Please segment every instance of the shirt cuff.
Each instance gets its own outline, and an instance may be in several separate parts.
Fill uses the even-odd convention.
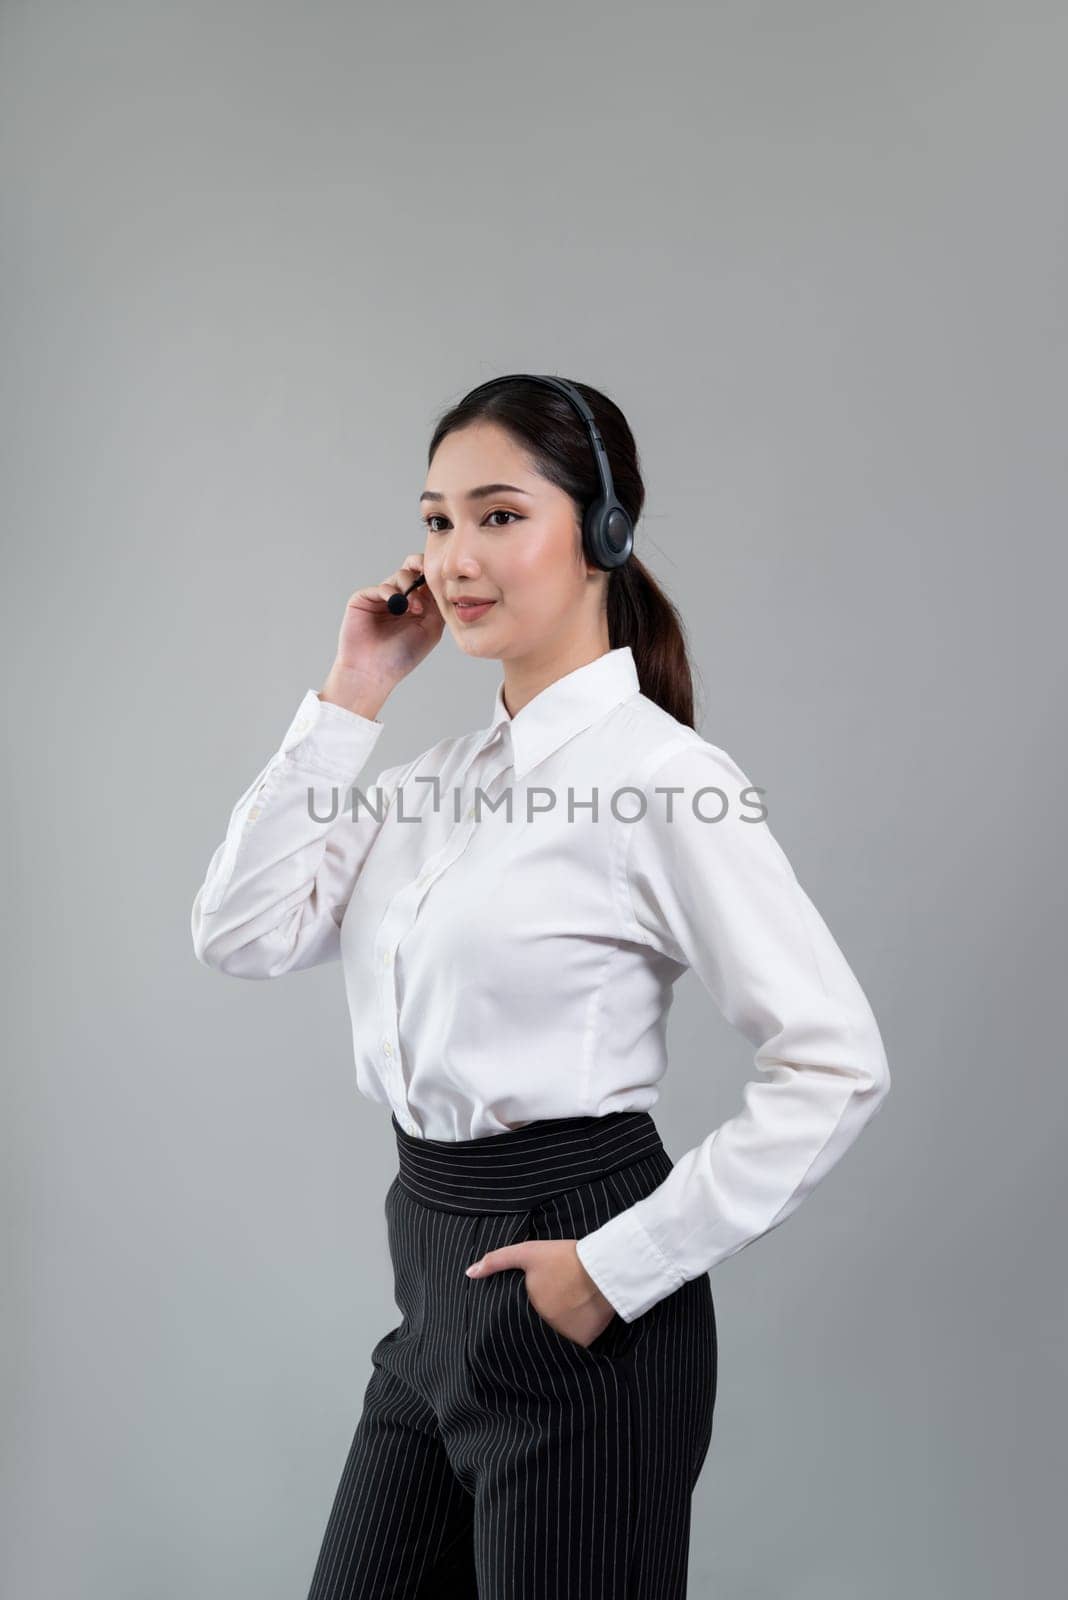
[[[316,690],[309,689],[304,696],[281,744],[280,753],[299,768],[346,783],[355,782],[384,730],[384,724],[378,719],[370,719],[337,704],[321,700]]]
[[[577,1255],[583,1266],[622,1319],[629,1323],[683,1285],[686,1279],[676,1266],[666,1259],[631,1208],[616,1215],[603,1225],[576,1242]]]

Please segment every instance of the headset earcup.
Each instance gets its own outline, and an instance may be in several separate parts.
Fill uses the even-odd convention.
[[[584,519],[584,542],[588,559],[602,570],[613,570],[625,563],[633,550],[633,527],[630,517],[617,500],[606,501],[602,496],[587,508]]]

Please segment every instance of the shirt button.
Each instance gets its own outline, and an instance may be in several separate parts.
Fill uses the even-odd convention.
[[[295,731],[298,733],[304,733],[310,728],[311,724],[308,718],[300,718],[295,725]]]
[[[388,1057],[392,1056],[392,1046],[388,1039],[383,1042],[384,1054]]]
[[[388,951],[383,956],[382,964],[384,968],[389,968],[392,962],[392,952]]]

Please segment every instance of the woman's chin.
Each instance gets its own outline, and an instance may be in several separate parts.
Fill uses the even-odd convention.
[[[499,656],[502,643],[499,638],[495,641],[491,632],[483,629],[467,628],[460,626],[453,629],[453,636],[459,648],[470,656]]]

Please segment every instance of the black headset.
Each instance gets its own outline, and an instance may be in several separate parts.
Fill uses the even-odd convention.
[[[516,373],[499,376],[479,385],[464,397],[465,401],[500,384],[520,380],[542,384],[564,395],[579,414],[587,428],[596,461],[600,483],[600,493],[584,510],[582,532],[584,552],[590,563],[603,570],[611,571],[623,565],[633,551],[634,531],[632,519],[616,496],[607,454],[593,414],[584,397],[571,383],[553,376]],[[421,574],[407,589],[390,596],[387,602],[388,610],[395,615],[403,615],[408,609],[407,595],[426,581]]]
[[[589,562],[602,569],[610,571],[624,564],[632,553],[634,534],[632,519],[616,497],[607,454],[592,411],[582,394],[566,380],[544,375],[516,373],[497,377],[479,385],[465,397],[465,402],[472,397],[500,384],[521,379],[547,386],[564,395],[583,419],[589,434],[600,478],[601,492],[585,510],[583,520],[583,546]]]

